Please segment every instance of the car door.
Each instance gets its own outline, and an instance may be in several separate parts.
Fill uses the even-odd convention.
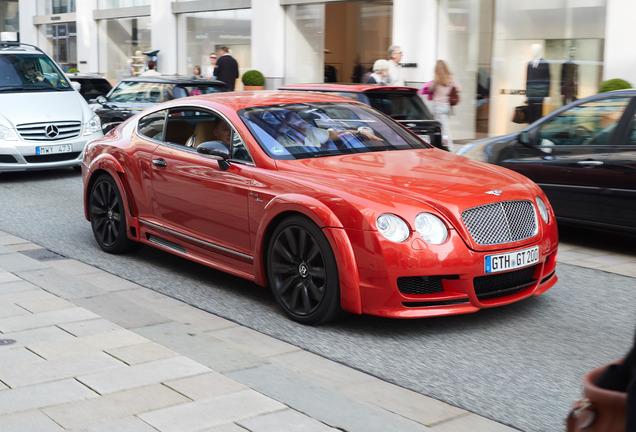
[[[500,164],[523,174],[535,181],[546,192],[558,218],[566,220],[603,223],[604,219],[603,203],[607,198],[607,188],[614,184],[615,172],[609,168],[615,151],[614,136],[623,130],[625,124],[621,120],[631,98],[613,96],[580,103],[545,119],[528,132],[532,142],[527,145],[517,143],[502,153]]]
[[[607,186],[606,197],[604,201],[604,222],[614,226],[636,230],[636,116],[634,112],[636,108],[632,105],[632,109],[625,114],[627,127],[624,134],[615,137],[615,150],[607,167],[613,174],[611,181]]]
[[[156,148],[152,156],[152,166],[151,185],[155,200],[155,211],[164,226],[181,244],[190,243],[218,257],[219,254],[235,259],[251,254],[248,224],[248,199],[253,167],[246,163],[234,162],[225,170],[220,168],[218,161],[197,152],[195,148],[186,145],[191,141],[186,135],[193,132],[197,122],[224,121],[221,117],[207,111],[191,109],[171,109],[167,118],[164,142]],[[191,129],[184,127],[184,122],[190,122]],[[235,140],[239,137],[232,128],[232,133]]]

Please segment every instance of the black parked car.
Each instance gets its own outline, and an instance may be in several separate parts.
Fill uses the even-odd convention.
[[[84,73],[72,73],[67,75],[71,81],[79,83],[81,87],[79,91],[86,101],[88,102],[100,96],[105,96],[112,88],[112,86],[108,80],[98,74]]]
[[[97,105],[92,107],[100,118],[105,133],[129,117],[144,109],[169,100],[190,96],[229,91],[223,81],[173,76],[141,76],[128,78],[119,82],[105,97],[101,96],[96,99]]]
[[[458,154],[474,159],[507,167],[528,177],[541,186],[546,193],[559,221],[583,224],[597,227],[636,232],[636,90],[620,90],[596,95],[576,101],[531,124],[518,133],[477,141],[462,148]]]
[[[281,86],[280,90],[310,91],[334,94],[356,100],[376,108],[408,128],[429,144],[442,149],[448,150],[442,143],[441,124],[434,117],[421,98],[417,95],[418,89],[409,87],[382,86],[369,84],[328,83],[326,84],[298,84]]]

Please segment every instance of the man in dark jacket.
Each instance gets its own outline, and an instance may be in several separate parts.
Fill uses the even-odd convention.
[[[229,50],[226,46],[220,48],[220,56],[217,61],[214,75],[221,81],[225,83],[228,89],[232,92],[235,88],[235,82],[239,75],[238,66],[237,61],[229,54]]]

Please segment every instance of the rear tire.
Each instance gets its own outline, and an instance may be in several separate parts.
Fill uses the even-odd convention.
[[[267,272],[270,286],[277,301],[291,319],[304,324],[323,324],[334,319],[341,314],[339,281],[337,265],[333,252],[327,239],[319,227],[309,220],[301,216],[292,216],[282,221],[274,230],[267,250]]]
[[[114,179],[108,175],[104,174],[99,176],[93,185],[89,197],[89,205],[91,225],[96,241],[104,251],[115,254],[122,253],[132,249],[137,244],[128,238],[126,224],[126,217],[121,194]]]

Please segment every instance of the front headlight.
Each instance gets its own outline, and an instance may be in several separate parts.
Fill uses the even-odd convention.
[[[11,129],[4,126],[0,125],[0,140],[12,141],[16,141],[17,137]]]
[[[448,234],[448,229],[442,220],[433,214],[427,213],[419,213],[415,219],[415,229],[425,242],[433,244],[440,244],[447,240]]]
[[[85,124],[85,128],[84,135],[91,135],[94,133],[101,131],[101,122],[98,116],[97,115],[93,115],[89,121]]]
[[[409,237],[410,233],[409,227],[404,220],[397,216],[392,214],[382,214],[376,219],[376,223],[378,230],[383,236],[389,240],[397,243],[405,241]]]
[[[538,196],[536,197],[537,207],[540,215],[546,224],[549,223],[549,213],[545,204],[543,200]]]

